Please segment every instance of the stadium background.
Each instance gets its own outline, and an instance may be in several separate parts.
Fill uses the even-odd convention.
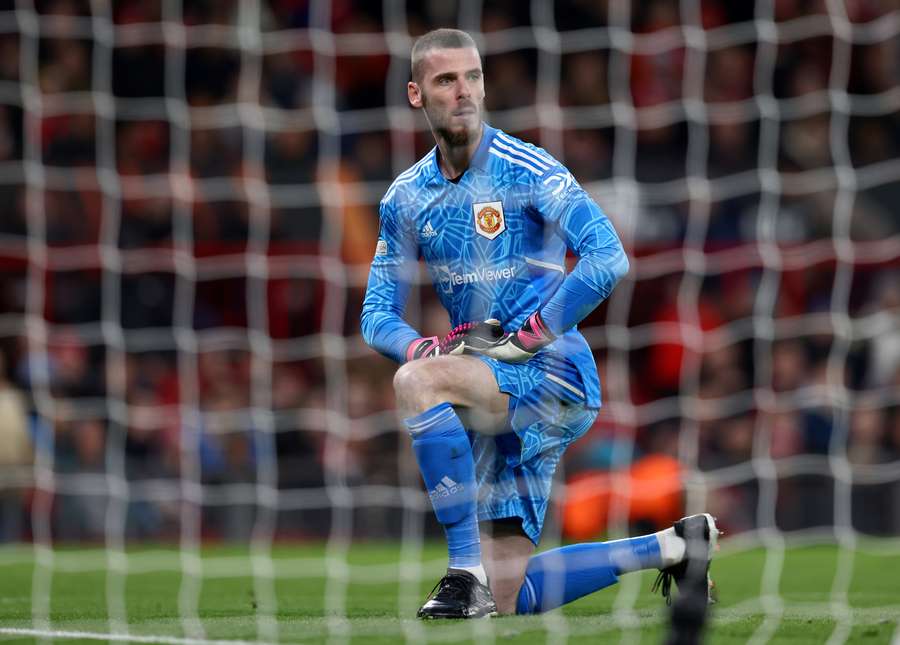
[[[335,536],[398,538],[406,509],[427,507],[403,495],[418,482],[405,440],[395,431],[390,363],[362,345],[357,318],[377,232],[377,204],[393,177],[434,145],[423,120],[404,104],[411,38],[433,27],[453,25],[481,32],[490,122],[557,155],[612,217],[633,260],[631,273],[606,304],[581,324],[601,367],[606,405],[595,426],[566,457],[570,510],[565,536],[594,538],[610,522],[636,529],[667,523],[688,505],[708,507],[731,536],[763,529],[900,534],[900,154],[898,4],[889,0],[734,2],[437,2],[167,2],[47,0],[0,4],[0,541],[105,541],[112,529],[127,540],[246,540],[263,525],[275,539]],[[410,317],[426,333],[444,333],[447,320],[424,284],[410,303]],[[665,492],[633,514],[623,504],[643,486]]]

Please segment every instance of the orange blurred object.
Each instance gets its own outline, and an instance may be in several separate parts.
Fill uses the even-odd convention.
[[[588,471],[572,477],[567,484],[565,498],[561,501],[563,533],[566,538],[574,540],[593,540],[606,529],[611,509],[626,516],[629,523],[648,522],[661,530],[682,516],[683,506],[683,489],[680,463],[668,455],[655,454],[644,457],[633,463],[629,469],[620,471]]]

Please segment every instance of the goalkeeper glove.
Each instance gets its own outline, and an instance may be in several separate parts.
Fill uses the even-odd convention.
[[[430,337],[422,337],[414,340],[407,346],[406,353],[407,362],[422,358],[430,358],[441,354],[440,339],[436,336]]]
[[[441,343],[440,354],[448,354],[479,353],[507,363],[525,363],[541,349],[555,340],[554,336],[545,325],[539,313],[535,312],[529,317],[518,331],[509,333],[504,332],[498,320],[490,319],[480,323],[465,323],[456,327]]]

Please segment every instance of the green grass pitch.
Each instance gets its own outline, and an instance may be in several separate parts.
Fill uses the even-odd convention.
[[[534,643],[553,642],[582,643],[612,642],[661,643],[665,634],[667,610],[662,599],[649,593],[653,573],[623,575],[619,584],[544,616],[499,618],[456,623],[423,623],[410,617],[444,567],[443,545],[427,543],[421,552],[407,552],[403,568],[399,544],[354,543],[346,553],[317,544],[277,545],[272,549],[274,583],[254,586],[251,560],[246,549],[211,545],[202,548],[202,582],[197,592],[182,583],[180,554],[170,547],[129,549],[119,563],[101,549],[56,549],[51,570],[37,564],[32,548],[23,546],[0,548],[0,642],[98,642],[98,638],[62,638],[59,634],[40,640],[14,631],[20,629],[107,635],[124,614],[133,641],[199,645],[205,640],[273,640],[272,624],[281,642],[395,643],[400,642],[485,642]],[[760,549],[729,552],[728,545],[712,565],[720,596],[707,631],[707,643],[745,643],[754,633],[771,643],[826,643],[835,631],[852,643],[889,643],[898,628],[900,612],[900,553],[870,549],[849,553],[827,545],[788,548],[782,561]],[[49,611],[49,624],[33,623],[33,583],[45,588],[50,583],[49,603],[37,612]],[[773,596],[769,619],[760,596],[764,576],[780,572],[778,595]],[[845,604],[830,605],[836,573],[852,570]],[[197,601],[196,610],[203,632],[194,632],[180,619],[180,602]],[[274,621],[258,623],[258,612],[265,612],[275,599]],[[108,576],[106,566],[127,564],[127,572]],[[266,567],[265,557],[256,566]]]

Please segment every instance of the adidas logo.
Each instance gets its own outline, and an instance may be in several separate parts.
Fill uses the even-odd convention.
[[[447,476],[444,476],[434,489],[429,492],[429,497],[432,499],[447,497],[463,490],[463,486],[457,483]]]
[[[427,221],[425,225],[421,231],[421,238],[426,239],[432,238],[437,236],[437,231],[433,227],[430,221]]]

